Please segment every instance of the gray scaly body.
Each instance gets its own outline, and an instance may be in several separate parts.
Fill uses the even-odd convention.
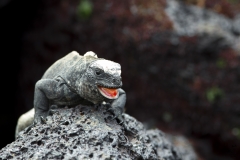
[[[97,55],[93,52],[88,52],[83,56],[79,55],[75,50],[64,57],[55,62],[52,66],[50,66],[41,79],[37,82],[35,86],[34,99],[34,108],[28,112],[24,114],[19,118],[17,126],[15,135],[17,136],[20,131],[29,126],[39,123],[46,118],[52,105],[60,107],[63,106],[72,106],[80,104],[100,104],[104,101],[112,107],[110,109],[118,120],[122,121],[121,115],[122,115],[126,101],[126,96],[125,92],[121,89],[122,85],[121,76],[121,68],[120,64],[107,60],[101,58],[97,58]]]

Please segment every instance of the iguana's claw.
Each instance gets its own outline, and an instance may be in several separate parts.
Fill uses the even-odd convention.
[[[123,117],[122,119],[122,115],[121,115],[117,117],[117,121],[119,125],[122,125],[124,122]]]
[[[46,124],[46,121],[44,117],[42,116],[40,117],[41,121],[41,124]]]
[[[121,115],[117,116],[114,116],[110,119],[112,120],[116,119],[119,125],[120,123],[120,125],[124,122]]]
[[[124,121],[121,119],[122,120],[118,119],[119,120],[121,121],[117,123],[120,125],[122,125]]]
[[[35,125],[38,124],[46,124],[46,116],[37,116],[35,117],[34,118],[33,124]]]
[[[36,126],[36,124],[40,122],[42,124],[46,124],[46,119],[42,116],[40,116],[38,121],[36,120],[34,120],[32,124],[30,126],[29,125],[25,131],[25,133],[28,133],[32,128]]]
[[[113,120],[117,118],[117,116],[114,116],[110,119]]]
[[[51,109],[49,111],[49,115],[52,115],[58,111]]]

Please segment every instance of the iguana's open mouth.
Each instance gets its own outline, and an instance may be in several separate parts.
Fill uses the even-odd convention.
[[[105,97],[109,99],[114,99],[118,98],[119,94],[118,90],[116,89],[118,88],[107,88],[99,86],[98,87],[98,88],[101,94]]]

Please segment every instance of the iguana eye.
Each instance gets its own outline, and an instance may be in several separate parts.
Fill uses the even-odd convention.
[[[97,68],[96,70],[95,68],[95,74],[97,75],[101,75],[103,72],[103,70]]]

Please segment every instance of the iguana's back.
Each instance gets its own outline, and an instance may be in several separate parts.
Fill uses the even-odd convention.
[[[71,70],[81,58],[83,58],[84,57],[80,55],[75,51],[73,51],[62,58],[58,60],[47,69],[42,78],[43,79],[51,79],[55,77],[60,75],[65,77],[64,75],[68,74],[69,70]]]

